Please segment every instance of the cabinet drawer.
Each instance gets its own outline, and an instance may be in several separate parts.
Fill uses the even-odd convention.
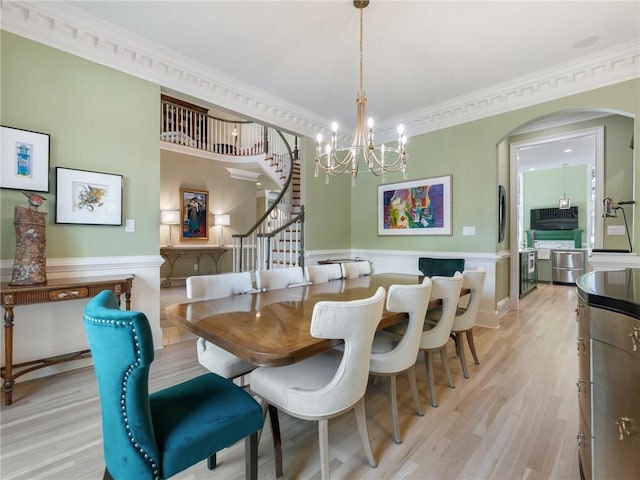
[[[591,381],[591,371],[590,367],[591,349],[590,341],[589,337],[580,335],[580,330],[577,332],[579,333],[576,346],[577,350],[578,368],[578,378],[588,382]]]
[[[552,251],[552,263],[553,267],[572,269],[574,268],[583,269],[584,267],[584,253],[580,251],[579,252],[561,251]]]
[[[592,308],[590,316],[590,334],[593,339],[603,342],[621,349],[640,360],[640,321],[628,316],[614,312],[598,308]]]
[[[578,379],[577,384],[577,390],[578,402],[581,420],[585,425],[587,430],[586,431],[590,433],[592,429],[591,422],[591,384],[588,380]]]
[[[51,290],[49,293],[49,298],[51,301],[62,300],[69,300],[74,299],[89,298],[89,293],[88,288],[84,287],[78,287],[80,288],[61,289]]]
[[[592,387],[593,415],[592,421],[594,478],[636,479],[640,477],[640,360],[623,350],[599,341],[594,340],[591,345],[593,357],[592,367],[593,381]]]
[[[580,418],[579,425],[579,429],[577,437],[577,444],[579,455],[580,470],[582,479],[588,480],[592,480],[592,444],[591,446],[592,439],[590,432],[582,418]]]
[[[578,336],[585,336],[588,338],[590,334],[590,307],[583,302],[578,300],[576,311],[576,320],[578,324]]]

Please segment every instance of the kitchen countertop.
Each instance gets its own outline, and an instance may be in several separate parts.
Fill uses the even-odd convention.
[[[640,320],[640,269],[628,269],[613,271],[595,271],[580,276],[577,282],[578,294],[588,305],[609,310],[633,317]]]

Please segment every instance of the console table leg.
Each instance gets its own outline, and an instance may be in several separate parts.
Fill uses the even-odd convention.
[[[14,322],[13,305],[5,305],[4,323],[5,333],[5,367],[3,367],[3,379],[4,377],[3,387],[5,398],[5,405],[10,405],[12,402],[12,393],[14,385],[13,368],[12,360],[13,352],[13,328]]]

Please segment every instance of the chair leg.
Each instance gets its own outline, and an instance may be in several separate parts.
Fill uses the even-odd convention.
[[[320,460],[321,470],[321,476],[322,480],[330,480],[329,450],[328,443],[328,420],[327,418],[318,421],[319,449]]]
[[[367,428],[365,410],[364,397],[356,403],[354,408],[358,427],[362,441],[369,463],[372,468],[377,468],[377,463],[374,457],[371,446]]]
[[[215,453],[214,454],[208,457],[207,460],[207,468],[210,470],[212,470],[216,468],[217,464],[217,457]]]
[[[463,373],[464,378],[469,378],[468,370],[467,369],[465,352],[462,335],[462,332],[456,332],[455,336],[456,338],[456,348],[457,352],[461,365]]]
[[[416,410],[418,416],[423,416],[424,414],[419,398],[418,393],[416,378],[415,365],[412,365],[407,371],[408,379],[411,392]]]
[[[455,384],[453,382],[449,366],[447,351],[446,345],[440,349],[440,354],[443,365],[448,381],[448,386],[451,388],[455,388]]]
[[[263,422],[263,427],[258,433],[258,443],[260,442],[263,430],[264,430],[264,425],[268,411],[269,404],[265,401],[261,399],[260,402],[262,412]]]
[[[389,375],[389,406],[392,423],[392,427],[393,439],[396,444],[402,443],[399,432],[398,418],[397,403],[397,396],[396,375]]]
[[[433,359],[431,350],[426,350],[424,355],[426,374],[427,375],[428,387],[431,400],[432,407],[438,407],[438,403],[436,398],[435,391],[434,378],[432,368]]]
[[[274,452],[276,475],[279,478],[283,476],[282,446],[281,441],[281,435],[279,426],[279,422],[277,408],[269,404],[268,409],[271,422],[273,440],[274,444]]]
[[[479,365],[480,363],[477,354],[474,341],[472,329],[466,331],[466,334],[470,349],[471,350],[475,365]]]
[[[246,480],[257,480],[258,460],[258,446],[259,436],[257,431],[245,438],[245,476]]]

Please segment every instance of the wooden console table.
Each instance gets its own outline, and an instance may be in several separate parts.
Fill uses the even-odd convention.
[[[198,246],[173,246],[161,246],[160,250],[160,254],[169,262],[170,270],[166,278],[161,285],[164,289],[171,286],[171,279],[184,278],[173,276],[174,265],[179,258],[185,256],[195,256],[198,267],[198,274],[200,271],[200,259],[204,256],[208,256],[214,261],[215,273],[219,273],[218,263],[222,255],[227,252],[226,246],[210,246],[206,245]]]
[[[86,350],[17,364],[13,364],[13,340],[14,306],[42,303],[54,303],[60,301],[90,298],[107,289],[114,291],[120,302],[120,295],[125,293],[126,309],[130,311],[131,291],[134,274],[119,276],[106,276],[51,279],[46,284],[25,286],[11,286],[6,283],[0,284],[0,295],[4,312],[5,344],[5,365],[1,369],[1,376],[4,380],[3,385],[6,406],[12,404],[12,394],[16,378],[24,374],[41,368],[72,360],[90,357],[90,350]]]

